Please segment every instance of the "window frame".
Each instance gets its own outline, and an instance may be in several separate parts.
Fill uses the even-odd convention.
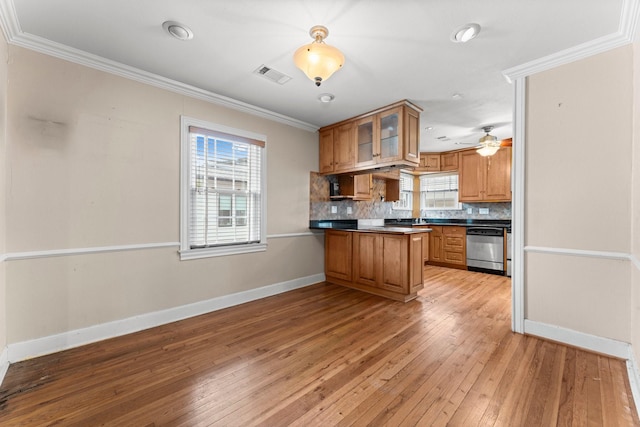
[[[180,159],[180,248],[179,252],[180,260],[187,260],[267,251],[266,228],[267,187],[266,178],[266,147],[267,139],[264,135],[186,116],[181,116]],[[258,243],[239,244],[235,243],[231,244],[199,248],[191,248],[189,230],[191,214],[191,195],[190,180],[192,167],[190,131],[191,126],[264,142],[264,146],[260,151],[260,238]]]
[[[422,182],[419,183],[419,197],[420,211],[442,211],[446,210],[450,211],[455,210],[462,210],[462,204],[459,200],[460,195],[459,191],[459,173],[454,171],[455,172],[447,172],[428,174],[421,175],[419,179],[422,180],[422,177],[429,178],[435,178],[445,176],[458,176],[458,188],[456,191],[457,195],[456,199],[457,201],[455,207],[436,207],[430,208],[423,205],[423,199]],[[445,192],[444,190],[442,191],[438,191],[438,193]]]

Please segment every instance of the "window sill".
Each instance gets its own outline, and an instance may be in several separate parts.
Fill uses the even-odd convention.
[[[257,244],[230,246],[226,246],[197,249],[184,249],[179,251],[180,259],[181,261],[188,260],[224,256],[260,252],[266,251],[267,245],[266,243],[255,243]]]

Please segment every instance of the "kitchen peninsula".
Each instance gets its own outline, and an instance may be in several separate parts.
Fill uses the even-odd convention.
[[[395,226],[389,227],[374,225],[358,228],[357,221],[331,221],[310,223],[311,228],[325,229],[325,271],[326,281],[371,293],[399,301],[409,301],[417,297],[417,292],[423,288],[423,268],[428,259],[429,235],[430,229]]]

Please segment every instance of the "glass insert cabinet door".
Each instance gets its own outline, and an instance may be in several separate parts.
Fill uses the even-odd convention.
[[[367,165],[376,163],[376,154],[374,144],[374,123],[375,115],[358,120],[356,123],[356,140],[357,144],[356,163],[359,166]]]
[[[379,114],[380,134],[380,139],[379,156],[381,161],[392,160],[400,157],[399,132],[400,114],[400,110],[392,110],[388,112]]]
[[[369,116],[361,119],[356,122],[356,140],[357,144],[356,161],[356,166],[363,166],[400,159],[401,157],[401,108],[395,108],[388,111]]]

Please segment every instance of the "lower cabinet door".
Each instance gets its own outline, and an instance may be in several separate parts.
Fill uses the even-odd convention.
[[[347,281],[351,281],[352,277],[352,238],[354,233],[346,231],[330,230],[325,231],[325,277],[333,277]]]
[[[378,249],[380,237],[378,234],[370,233],[354,233],[354,281],[360,284],[371,286],[377,286],[377,277]]]
[[[381,235],[380,250],[380,260],[379,264],[381,268],[380,277],[378,284],[380,288],[392,291],[405,293],[408,292],[408,267],[409,261],[408,246],[407,242],[408,236],[404,235]]]

